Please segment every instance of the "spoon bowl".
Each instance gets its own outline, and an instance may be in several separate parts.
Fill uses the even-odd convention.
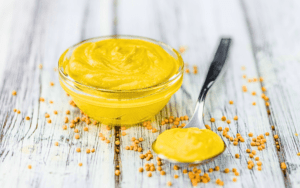
[[[203,118],[203,111],[205,100],[207,93],[218,77],[225,64],[229,49],[231,43],[231,39],[229,38],[222,38],[219,45],[214,58],[209,68],[206,78],[199,95],[193,116],[187,125],[182,128],[188,128],[195,127],[200,129],[202,128],[206,128],[204,127]],[[186,162],[181,162],[171,159],[168,158],[161,154],[158,154],[159,157],[171,163],[182,164],[204,164],[209,162],[215,159],[221,155],[226,149],[227,147],[223,139],[224,147],[223,151],[216,155],[208,159],[200,161]],[[156,139],[152,144],[152,148],[155,153],[154,147],[153,147],[156,142]]]
[[[224,148],[222,152],[208,159],[200,161],[186,162],[181,162],[168,158],[161,154],[158,154],[158,157],[167,161],[174,164],[191,164],[200,165],[208,163],[222,155],[224,151],[225,151],[227,147],[224,141],[223,140],[224,146]],[[152,149],[153,147],[154,143],[155,145],[156,139],[152,144]]]

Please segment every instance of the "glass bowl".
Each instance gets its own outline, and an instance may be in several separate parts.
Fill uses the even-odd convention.
[[[181,87],[183,78],[183,68],[184,64],[181,55],[176,50],[161,42],[151,39],[137,36],[117,35],[107,36],[93,38],[85,40],[68,48],[61,56],[58,63],[59,80],[62,87],[72,98],[76,104],[85,114],[94,119],[108,125],[127,125],[139,123],[149,119],[160,111],[168,102],[173,94]],[[151,42],[160,46],[173,57],[179,65],[179,69],[177,71],[169,80],[150,87],[138,89],[126,90],[113,90],[89,86],[76,81],[66,74],[62,65],[63,60],[71,55],[74,49],[80,45],[87,42],[94,42],[102,40],[111,39],[114,38],[137,39]]]

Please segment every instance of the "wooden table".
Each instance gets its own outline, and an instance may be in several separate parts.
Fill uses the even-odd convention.
[[[125,146],[131,145],[131,137],[144,137],[142,144],[145,153],[158,135],[172,125],[160,126],[161,119],[171,116],[192,115],[196,100],[210,62],[221,36],[228,36],[234,39],[228,62],[227,73],[214,85],[207,98],[205,109],[205,123],[211,126],[212,130],[218,132],[217,127],[230,127],[229,135],[234,136],[239,132],[246,140],[235,146],[223,136],[228,148],[224,155],[212,162],[200,167],[203,172],[220,165],[220,171],[209,173],[211,180],[208,184],[200,183],[197,187],[215,187],[217,177],[224,181],[224,187],[300,187],[300,161],[297,155],[300,150],[300,140],[296,133],[300,132],[300,86],[300,1],[294,0],[239,0],[186,1],[172,0],[121,0],[117,1],[95,0],[43,0],[0,0],[0,153],[0,187],[40,187],[44,188],[51,187],[129,187],[166,187],[166,182],[171,181],[174,187],[193,187],[187,175],[182,173],[183,165],[179,171],[173,170],[173,165],[166,163],[162,166],[167,175],[161,176],[157,170],[150,179],[147,174],[138,172],[138,168],[143,166],[147,161],[139,159],[139,152],[125,150]],[[120,137],[120,153],[115,152],[115,127],[108,131],[101,125],[89,125],[89,132],[82,131],[85,122],[77,125],[82,139],[74,140],[74,131],[70,128],[63,130],[64,120],[66,116],[70,119],[81,115],[78,108],[71,107],[68,103],[71,99],[65,94],[58,81],[58,74],[55,70],[59,56],[69,46],[87,38],[113,34],[125,34],[145,36],[165,42],[177,49],[181,46],[186,46],[186,50],[182,55],[191,70],[193,65],[198,65],[198,74],[185,74],[182,87],[172,98],[166,107],[151,120],[153,126],[159,130],[156,134],[139,125],[126,130],[127,135]],[[256,136],[269,132],[265,150],[259,151],[250,145],[252,139],[247,135],[250,131]],[[256,165],[251,171],[246,167],[250,156],[246,152],[247,148],[254,149],[262,162],[262,171],[258,171]],[[236,168],[240,174],[237,178],[237,182],[232,181],[234,173],[223,173],[225,168]],[[269,97],[269,107],[261,97],[262,87],[266,88],[265,94]],[[102,142],[98,135],[100,131],[110,140],[109,144]],[[96,153],[85,154],[85,148],[96,148]],[[230,125],[220,120],[223,115],[232,121]],[[49,113],[52,123],[47,123],[44,113]],[[115,171],[118,164],[121,172],[120,176],[115,176]],[[242,85],[247,85],[248,92],[242,92]],[[282,170],[280,165],[283,161],[288,169]],[[80,154],[75,151],[78,146],[83,150]],[[260,77],[264,78],[262,82],[252,80]],[[20,114],[14,113],[13,108],[20,109]],[[70,116],[65,114],[65,110],[71,110]],[[209,122],[211,117],[217,120],[213,123]],[[239,117],[238,121],[232,120],[235,115]],[[14,89],[17,93],[16,97],[11,94]],[[40,97],[45,98],[45,102],[39,102]],[[241,156],[238,160],[234,157],[237,153]],[[274,140],[274,135],[278,135],[280,139]],[[174,174],[178,174],[180,178],[174,179]],[[230,105],[228,100],[233,100],[234,104]],[[52,114],[54,110],[58,111],[57,115]],[[83,163],[82,167],[78,166],[79,161]],[[50,82],[54,82],[55,86],[50,86]],[[28,165],[32,165],[32,169],[28,169]],[[251,95],[254,90],[257,95]],[[31,120],[25,120],[26,115]],[[39,69],[41,63],[43,68]]]

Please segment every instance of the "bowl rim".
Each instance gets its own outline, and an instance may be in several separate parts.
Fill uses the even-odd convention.
[[[183,75],[184,67],[184,62],[179,52],[170,46],[164,43],[157,40],[146,37],[133,35],[107,35],[103,36],[95,37],[87,39],[86,39],[71,46],[66,49],[60,56],[58,62],[58,68],[59,76],[63,77],[64,79],[65,80],[84,88],[93,90],[97,91],[113,93],[135,92],[143,92],[151,90],[159,89],[159,88],[172,82],[178,78],[179,77]],[[141,39],[146,41],[153,42],[161,46],[164,46],[175,53],[178,59],[177,60],[180,64],[179,66],[178,73],[169,78],[167,81],[156,84],[156,85],[143,88],[134,89],[126,90],[119,90],[100,88],[84,84],[75,80],[69,76],[66,76],[60,68],[60,60],[63,54],[69,49],[88,41],[91,41],[97,39],[103,39],[101,40],[107,39],[111,39],[113,38],[126,38]]]

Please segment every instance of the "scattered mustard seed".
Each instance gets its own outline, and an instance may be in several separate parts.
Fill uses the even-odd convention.
[[[116,170],[115,173],[116,176],[119,176],[120,174],[120,170]]]
[[[54,83],[52,82],[50,82],[50,86],[54,86]]]
[[[57,142],[54,143],[56,147],[57,146],[60,144]]]
[[[259,78],[259,79],[261,83],[264,79],[262,77]]]
[[[81,162],[77,165],[82,166],[83,164]]]
[[[257,161],[256,165],[257,163],[257,166],[261,166],[262,164],[262,162],[261,161]]]
[[[84,132],[85,131],[88,131],[88,127],[83,127]]]
[[[269,136],[269,132],[266,132],[265,135],[268,136]]]
[[[89,154],[90,153],[90,149],[86,149],[86,153]]]
[[[77,133],[75,136],[75,139],[79,139],[80,137],[79,133],[78,135]]]
[[[30,117],[28,116],[25,117],[26,120],[30,120]]]
[[[172,184],[169,180],[167,183],[167,186],[172,186]]]
[[[184,117],[184,120],[189,120],[189,118],[186,114]]]
[[[14,89],[12,92],[13,97],[14,96],[18,95],[17,94],[17,93]]]
[[[205,125],[206,129],[212,130],[210,129],[212,128],[208,125]]]
[[[62,127],[64,131],[65,130],[67,129],[67,125],[63,125]]]
[[[28,165],[28,169],[32,169],[32,165]]]
[[[181,54],[185,52],[187,48],[186,46],[180,46],[179,49],[179,51]]]
[[[210,120],[211,122],[215,122],[215,118],[211,118]]]
[[[19,110],[17,110],[17,114],[20,114],[22,112]]]
[[[70,110],[66,110],[66,115],[69,115],[70,114]]]
[[[281,164],[281,169],[284,170],[288,167],[286,165],[283,161]]]

